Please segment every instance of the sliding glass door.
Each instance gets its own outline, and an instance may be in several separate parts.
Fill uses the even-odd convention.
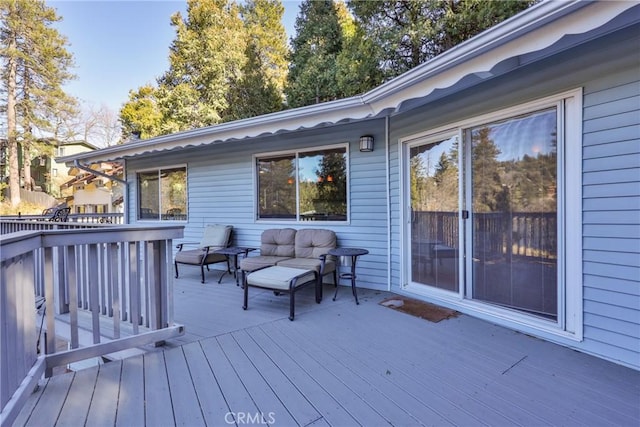
[[[471,153],[470,189],[471,205],[472,272],[471,289],[472,298],[556,320],[558,287],[557,276],[558,245],[557,238],[557,143],[556,132],[557,114],[556,107],[520,116],[485,124],[464,130],[465,143],[469,144]]]
[[[448,133],[419,138],[406,143],[406,200],[409,205],[407,233],[409,257],[407,268],[409,283],[422,293],[437,293],[440,297],[463,298],[551,320],[558,319],[558,169],[557,148],[558,106],[551,106],[521,114],[483,121],[470,126],[462,126]]]
[[[458,135],[447,135],[440,138],[418,142],[409,148],[410,201],[411,209],[410,230],[411,252],[411,281],[449,291],[457,291],[459,284],[458,260],[459,256],[459,232],[458,228],[459,200],[458,190],[459,176],[457,163]]]

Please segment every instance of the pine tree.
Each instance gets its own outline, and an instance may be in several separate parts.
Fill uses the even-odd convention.
[[[360,25],[365,29],[364,34],[376,46],[380,49],[381,54],[378,59],[387,79],[397,76],[428,60],[530,6],[535,0],[526,1],[510,0],[499,1],[489,0],[418,0],[406,1],[384,0],[373,1],[365,0],[350,0],[348,4]]]
[[[1,75],[6,91],[6,103],[1,108],[7,112],[7,133],[9,157],[9,183],[11,204],[15,206],[20,203],[20,176],[18,164],[18,144],[22,147],[25,185],[30,188],[30,172],[31,160],[38,148],[36,133],[52,132],[56,116],[75,109],[77,101],[62,90],[64,83],[75,77],[69,70],[73,65],[72,55],[66,50],[67,40],[55,29],[50,26],[60,20],[54,9],[47,7],[42,0],[3,0],[0,4],[0,44],[3,65]]]
[[[338,89],[336,73],[337,69],[335,65],[343,44],[343,35],[336,8],[333,0],[305,0],[300,7],[300,11],[295,22],[296,36],[292,40],[292,51],[290,57],[288,85],[285,91],[289,107],[296,107],[333,100],[342,97],[342,93]]]
[[[281,110],[283,106],[283,89],[286,81],[287,67],[286,57],[288,50],[286,43],[286,35],[282,21],[284,9],[280,0],[251,0],[246,3],[242,9],[242,15],[248,39],[245,55],[246,63],[242,69],[239,77],[230,83],[227,98],[229,107],[225,110],[223,120],[227,121],[251,117]]]
[[[247,40],[238,7],[235,3],[224,0],[188,0],[187,16],[184,20],[179,12],[172,17],[172,25],[176,27],[177,36],[170,48],[170,68],[158,81],[157,97],[159,108],[163,116],[160,132],[164,134],[206,126],[221,122],[223,113],[227,106],[227,92],[229,84],[239,78],[246,61],[245,53]]]

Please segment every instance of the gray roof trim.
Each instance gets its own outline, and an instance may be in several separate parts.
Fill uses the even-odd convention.
[[[411,106],[411,100],[426,97],[437,89],[454,88],[466,77],[473,75],[479,81],[493,77],[496,65],[508,59],[534,52],[540,52],[550,47],[569,34],[583,34],[602,26],[627,10],[635,6],[636,2],[616,1],[591,2],[575,0],[571,1],[548,0],[540,3],[432,59],[400,76],[362,95],[215,125],[128,143],[87,153],[82,153],[60,158],[58,162],[71,162],[78,160],[88,163],[116,160],[179,148],[222,143],[256,137],[366,119],[395,113]]]

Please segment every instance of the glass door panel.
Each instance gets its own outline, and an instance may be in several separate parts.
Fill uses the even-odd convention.
[[[557,273],[558,248],[557,243],[557,110],[553,108],[465,130],[465,140],[471,142],[472,266],[472,295],[474,299],[492,303],[552,319],[557,319],[558,288]]]
[[[458,291],[459,277],[458,259],[459,255],[459,240],[458,220],[459,204],[458,181],[459,176],[457,163],[458,149],[458,136],[447,138],[411,146],[409,150],[410,197],[411,213],[410,225],[411,259],[410,273],[412,282],[432,286],[443,290]]]

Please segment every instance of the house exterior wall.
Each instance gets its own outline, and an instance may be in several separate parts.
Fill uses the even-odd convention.
[[[336,231],[340,246],[369,248],[370,254],[359,260],[358,283],[362,286],[407,294],[402,282],[403,256],[402,218],[407,209],[403,201],[401,139],[450,126],[475,117],[570,91],[580,91],[582,100],[580,147],[571,147],[570,153],[582,153],[565,160],[581,164],[580,186],[581,202],[577,213],[564,219],[570,224],[579,224],[582,252],[566,254],[572,261],[577,259],[580,292],[575,294],[578,301],[566,301],[579,307],[579,332],[572,337],[518,322],[487,310],[478,310],[461,300],[448,305],[466,313],[635,368],[640,368],[640,79],[636,46],[640,45],[638,24],[548,57],[536,57],[536,52],[514,58],[494,67],[496,77],[454,93],[445,88],[430,95],[421,104],[419,92],[411,108],[384,118],[266,136],[197,148],[183,148],[127,162],[128,200],[130,222],[136,222],[136,172],[143,169],[187,165],[189,202],[184,241],[199,241],[205,223],[225,223],[234,225],[236,245],[258,246],[261,231],[273,227],[328,228]],[[254,156],[258,154],[339,144],[349,141],[349,223],[255,221],[255,185]],[[374,153],[358,152],[358,138],[366,134],[372,134],[376,140]],[[571,43],[571,35],[561,42]]]
[[[184,241],[199,242],[204,225],[212,223],[230,224],[234,226],[234,244],[259,248],[260,233],[265,229],[286,227],[299,228],[329,228],[336,232],[340,246],[361,247],[369,250],[370,254],[358,260],[358,282],[360,286],[386,290],[388,286],[387,271],[387,256],[389,252],[386,162],[384,145],[385,119],[377,119],[350,125],[344,125],[235,142],[192,149],[185,149],[140,160],[127,162],[127,181],[133,184],[128,186],[130,222],[135,222],[137,205],[136,172],[144,169],[183,165],[187,165],[188,207],[188,220],[185,225]],[[256,202],[254,168],[254,155],[275,152],[318,147],[349,142],[348,151],[350,218],[349,223],[316,221],[302,222],[255,220],[255,208]],[[358,142],[360,135],[374,135],[374,152],[360,152]]]
[[[401,240],[394,237],[400,236],[402,204],[400,170],[401,166],[400,139],[486,113],[582,87],[583,95],[582,126],[582,159],[567,158],[567,162],[582,161],[582,218],[567,218],[567,222],[582,221],[582,339],[569,339],[471,310],[462,303],[456,309],[636,368],[640,370],[640,77],[637,53],[632,52],[640,42],[636,26],[619,33],[576,49],[569,54],[557,55],[531,67],[524,67],[505,76],[392,118],[389,149],[391,177],[390,188],[392,249],[390,270],[392,291],[404,293],[401,281]],[[581,254],[567,254],[573,258]]]

